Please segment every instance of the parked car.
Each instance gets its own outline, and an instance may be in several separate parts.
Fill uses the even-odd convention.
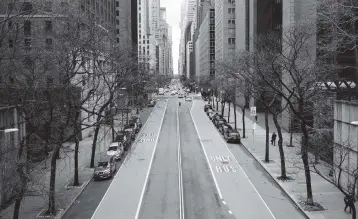
[[[186,96],[185,101],[192,101],[193,100],[192,97],[187,97]]]
[[[225,122],[223,125],[219,126],[219,131],[222,135],[223,134],[229,129],[233,129],[232,126],[228,125],[230,124],[225,124]]]
[[[147,106],[150,107],[154,107],[156,103],[156,101],[154,100],[150,100]]]
[[[207,114],[210,120],[214,119],[213,118],[213,116],[218,112],[212,111],[208,113]]]
[[[127,135],[128,136],[129,136],[132,141],[134,141],[136,136],[136,124],[134,123],[130,123],[124,126],[124,131]]]
[[[116,165],[115,161],[114,156],[110,156],[108,155],[104,157],[102,157],[102,158],[97,164],[94,171],[94,177],[93,175],[94,180],[105,179],[112,178],[116,170]]]
[[[131,140],[127,133],[123,131],[121,131],[117,133],[115,140],[115,142],[121,142],[123,145],[124,151],[127,151],[131,143]]]
[[[222,115],[217,112],[212,116],[212,122],[215,124],[218,119],[223,119]]]
[[[205,104],[204,107],[204,111],[205,113],[208,109],[212,109],[212,106],[209,104]]]
[[[227,121],[224,119],[220,119],[216,121],[215,125],[219,130],[220,126],[227,124]]]
[[[113,142],[113,144],[112,142],[107,150],[107,155],[111,156],[115,156],[113,157],[117,160],[120,160],[122,158],[124,151],[123,147],[123,143],[121,142]]]
[[[183,98],[185,96],[181,93],[179,93],[178,98]]]
[[[132,116],[132,117],[129,122],[129,125],[133,127],[134,127],[135,133],[138,133],[142,127],[142,123],[139,117],[137,116]]]
[[[234,142],[232,143],[236,142],[240,144],[241,142],[241,137],[238,131],[234,129],[228,129],[224,132],[224,136],[223,134],[225,140],[229,143],[230,142]]]

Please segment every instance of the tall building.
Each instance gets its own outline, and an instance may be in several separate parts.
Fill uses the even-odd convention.
[[[159,27],[158,29],[156,38],[158,51],[158,56],[157,61],[158,71],[159,75],[169,75],[171,71],[172,73],[172,68],[170,68],[171,50],[171,32],[169,35],[170,27],[166,20],[166,8],[161,7],[160,10],[160,16]]]
[[[199,41],[197,41],[196,48],[200,48],[198,52],[199,52],[198,59],[196,62],[200,67],[198,67],[196,73],[198,77],[199,82],[204,79],[204,82],[210,75],[211,77],[215,76],[215,12],[214,8],[210,8],[207,12],[201,23],[199,31]]]
[[[121,47],[132,47],[132,26],[131,21],[132,23],[132,19],[131,11],[132,13],[131,1],[125,0],[116,0],[116,43]]]
[[[235,0],[229,0],[225,1],[216,1],[215,4],[215,52],[216,60],[219,62],[223,61],[228,58],[232,54],[234,54],[235,50],[236,39],[235,22],[236,24],[235,13],[236,8],[235,5]]]
[[[196,25],[194,21],[196,8],[197,0],[184,0],[184,1],[181,8],[181,19],[180,24],[181,32],[181,36],[179,52],[180,67],[181,72],[178,74],[182,74],[189,78],[190,76],[190,66],[187,65],[191,56],[190,56],[192,51],[188,50],[188,48],[192,48],[193,47],[188,44],[192,44],[192,38],[194,33],[193,29],[194,31]],[[187,34],[190,33],[190,35]]]

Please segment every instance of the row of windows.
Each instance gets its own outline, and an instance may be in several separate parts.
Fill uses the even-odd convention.
[[[31,50],[32,46],[32,40],[28,38],[29,39],[24,39],[24,46],[26,50]],[[45,43],[46,49],[52,49],[53,41],[53,39],[51,38],[47,38],[46,40],[45,38]],[[14,40],[10,39],[8,41],[8,48],[14,48],[15,43]]]
[[[228,0],[228,3],[231,4],[235,4],[235,0]]]
[[[228,14],[235,14],[235,8],[228,8]]]
[[[24,20],[23,30],[24,28],[24,35],[26,36],[30,36],[32,27],[31,29],[32,24],[30,20],[26,20],[25,22]],[[52,21],[48,20],[45,20],[44,23],[44,29],[45,33],[51,33],[52,31]],[[12,29],[14,24],[13,23],[11,20],[9,21],[8,22],[8,29]],[[18,28],[18,25],[17,26]]]
[[[228,24],[235,24],[235,19],[229,19],[228,22]]]

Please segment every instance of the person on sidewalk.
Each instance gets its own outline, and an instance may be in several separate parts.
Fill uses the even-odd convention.
[[[349,213],[351,213],[352,209],[353,205],[354,207],[355,199],[353,194],[347,194],[344,199],[345,205],[344,211],[346,212],[347,208],[349,208]]]
[[[255,115],[255,121],[257,122],[258,117],[259,116]]]
[[[275,146],[276,137],[277,137],[276,133],[274,131],[271,138],[271,144]]]

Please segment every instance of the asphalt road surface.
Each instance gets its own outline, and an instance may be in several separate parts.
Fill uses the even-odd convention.
[[[113,180],[96,182],[92,181],[63,218],[70,219],[176,219],[228,219],[234,218],[257,219],[282,219],[289,218],[300,219],[304,217],[281,191],[252,157],[244,150],[237,146],[226,144],[203,111],[203,102],[196,96],[192,102],[181,99],[182,105],[178,106],[179,98],[165,95],[160,97],[149,118],[131,152]]]
[[[148,181],[146,187],[146,189],[140,211],[140,218],[153,218],[158,219],[179,218],[179,194],[178,189],[179,185],[178,176],[178,156],[177,119],[177,112],[178,106],[177,99],[169,99],[167,108],[159,138]]]
[[[211,219],[234,218],[232,214],[230,214],[227,206],[220,200],[204,154],[190,114],[190,111],[192,104],[185,104],[180,108],[179,119],[180,135],[182,159],[184,198],[184,211],[185,218],[207,219]]]
[[[89,183],[86,188],[77,199],[62,218],[65,219],[87,219],[91,218],[94,212],[104,195],[107,190],[113,179],[97,181],[92,180]],[[152,110],[151,108],[145,108],[141,114],[141,120],[143,124],[146,122]],[[117,170],[116,175],[120,167],[124,159],[120,160],[122,161],[117,162]]]

